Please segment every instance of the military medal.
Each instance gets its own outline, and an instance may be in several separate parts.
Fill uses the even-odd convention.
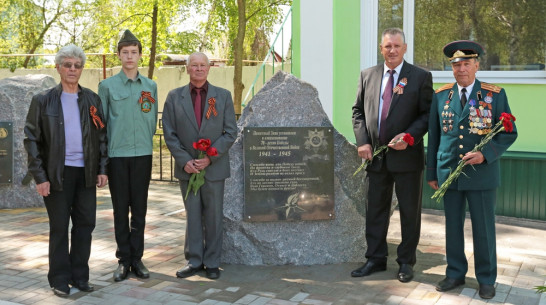
[[[493,101],[492,95],[493,96],[492,92],[488,92],[487,96],[484,99],[485,102],[489,104]]]
[[[141,94],[141,96],[139,100],[139,103],[141,107],[141,111],[145,113],[146,113],[150,112],[152,108],[152,104],[156,103],[155,102],[155,100],[151,95],[151,93],[146,91],[142,91]]]
[[[442,118],[442,130],[446,133],[449,131],[453,130],[453,122],[452,118],[454,114],[450,111],[450,106],[449,108],[450,101],[452,94],[452,90],[449,95],[449,99],[445,101],[445,104],[443,108],[445,110],[441,112]]]
[[[492,96],[492,92],[489,92],[482,101],[482,94],[480,90],[477,93],[478,100],[478,104],[474,99],[469,102],[471,105],[470,109],[469,122],[469,132],[473,134],[484,135],[488,134],[491,130],[490,127],[492,126],[491,122],[492,110],[491,112],[492,107],[491,102],[493,101]],[[477,108],[474,106],[479,105]]]

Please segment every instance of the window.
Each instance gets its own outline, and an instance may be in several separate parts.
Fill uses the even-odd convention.
[[[473,0],[463,1],[441,0],[361,0],[361,69],[383,62],[378,46],[381,40],[381,32],[388,27],[399,27],[404,29],[408,50],[405,57],[408,62],[415,64],[433,72],[435,82],[447,82],[452,80],[451,65],[442,52],[444,45],[455,40],[472,40],[481,44],[486,51],[480,60],[480,77],[488,82],[505,83],[546,84],[546,0]]]
[[[380,45],[382,38],[381,36],[384,29],[394,27],[403,28],[403,0],[379,0],[378,12],[378,27],[377,40]],[[385,61],[378,46],[377,51],[377,63],[381,63]]]
[[[451,71],[451,65],[442,52],[443,46],[450,41],[459,40],[472,40],[481,44],[485,48],[485,53],[480,60],[480,70],[499,71],[512,71],[545,70],[544,62],[546,57],[546,0],[529,0],[525,1],[507,0],[476,0],[462,1],[440,0],[415,0],[414,39],[414,52],[413,63],[431,70],[439,71],[446,70]]]

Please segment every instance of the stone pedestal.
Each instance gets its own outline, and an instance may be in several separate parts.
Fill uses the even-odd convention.
[[[366,176],[364,171],[353,178],[353,173],[361,163],[356,147],[338,132],[334,130],[334,159],[335,215],[333,220],[281,222],[243,222],[244,205],[243,132],[244,127],[332,127],[331,123],[324,111],[318,98],[318,92],[313,86],[300,80],[289,74],[279,72],[264,86],[245,108],[238,124],[238,137],[230,151],[231,165],[231,178],[226,180],[224,204],[224,239],[222,261],[226,263],[252,265],[279,265],[283,264],[306,265],[364,261],[367,247],[365,237],[365,200],[367,192]]]
[[[17,208],[43,206],[43,199],[36,191],[34,181],[27,185],[23,185],[22,181],[27,172],[27,154],[23,143],[25,122],[31,100],[34,95],[56,85],[56,83],[53,77],[44,75],[29,75],[25,76],[18,76],[7,78],[0,80],[0,121],[6,121],[13,122],[13,135],[14,139],[13,162],[14,172],[12,184],[0,184],[0,208]]]

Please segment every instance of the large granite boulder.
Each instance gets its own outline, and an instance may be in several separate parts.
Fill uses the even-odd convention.
[[[23,144],[26,117],[32,97],[36,94],[52,87],[56,85],[54,78],[46,75],[27,75],[7,78],[0,80],[0,122],[13,122],[13,138],[14,142],[13,153],[13,180],[11,184],[0,184],[0,208],[17,208],[43,206],[43,199],[36,191],[33,180],[30,184],[23,185],[22,181],[27,172],[27,154]]]
[[[313,86],[300,80],[289,74],[279,72],[264,86],[245,108],[238,124],[238,137],[230,151],[231,165],[231,178],[226,180],[226,190],[224,202],[224,239],[222,261],[226,263],[252,265],[279,265],[283,264],[306,265],[364,261],[367,247],[365,236],[365,200],[367,192],[367,184],[364,172],[353,177],[353,172],[361,163],[356,147],[338,132],[334,130],[334,156],[335,218],[331,220],[283,222],[243,222],[244,208],[243,128],[248,127],[331,127],[332,124],[324,111],[318,98],[318,92]]]

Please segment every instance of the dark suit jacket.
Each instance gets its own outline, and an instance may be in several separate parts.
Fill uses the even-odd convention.
[[[193,105],[188,85],[171,90],[168,95],[163,110],[162,119],[165,141],[176,162],[175,177],[181,180],[189,180],[190,176],[183,168],[188,161],[198,157],[199,151],[193,148],[193,143],[201,139],[210,139],[213,147],[217,149],[218,155],[210,158],[212,163],[206,168],[205,179],[212,181],[224,180],[230,176],[230,168],[228,151],[236,139],[237,129],[232,98],[228,90],[214,86],[209,83],[202,123],[199,130],[194,112]],[[211,114],[209,120],[205,116],[210,106],[208,102],[211,97],[216,100],[215,107],[217,111],[217,116]]]
[[[443,184],[453,169],[457,167],[459,160],[486,136],[485,134],[470,133],[470,100],[476,101],[476,108],[479,104],[489,94],[491,98],[491,123],[494,127],[503,112],[511,113],[504,89],[481,82],[476,79],[473,89],[464,108],[461,107],[457,83],[453,84],[452,88],[446,87],[440,88],[434,96],[430,114],[427,156],[427,181],[437,180],[439,185]],[[513,122],[514,129],[511,133],[503,132],[496,135],[481,151],[486,160],[481,164],[464,167],[463,174],[457,180],[450,184],[449,189],[464,190],[489,190],[500,186],[500,157],[517,138],[517,130]],[[453,113],[453,128],[443,131],[445,117],[442,117],[442,112]],[[480,91],[482,99],[477,98]],[[450,91],[453,92],[450,99]]]
[[[404,150],[399,151],[391,149],[385,154],[387,170],[395,172],[402,172],[420,170],[424,168],[424,146],[422,140],[427,131],[430,107],[433,94],[431,73],[408,63],[404,61],[398,80],[407,79],[407,84],[403,90],[403,94],[393,94],[391,103],[385,125],[380,127],[387,129],[387,138],[391,139],[401,132],[410,133],[415,139],[414,146],[409,146]],[[379,147],[378,133],[379,107],[382,80],[384,73],[382,64],[361,71],[357,96],[353,109],[352,121],[357,145],[371,144],[374,149]],[[383,162],[376,157],[368,167],[369,171],[379,171]]]

